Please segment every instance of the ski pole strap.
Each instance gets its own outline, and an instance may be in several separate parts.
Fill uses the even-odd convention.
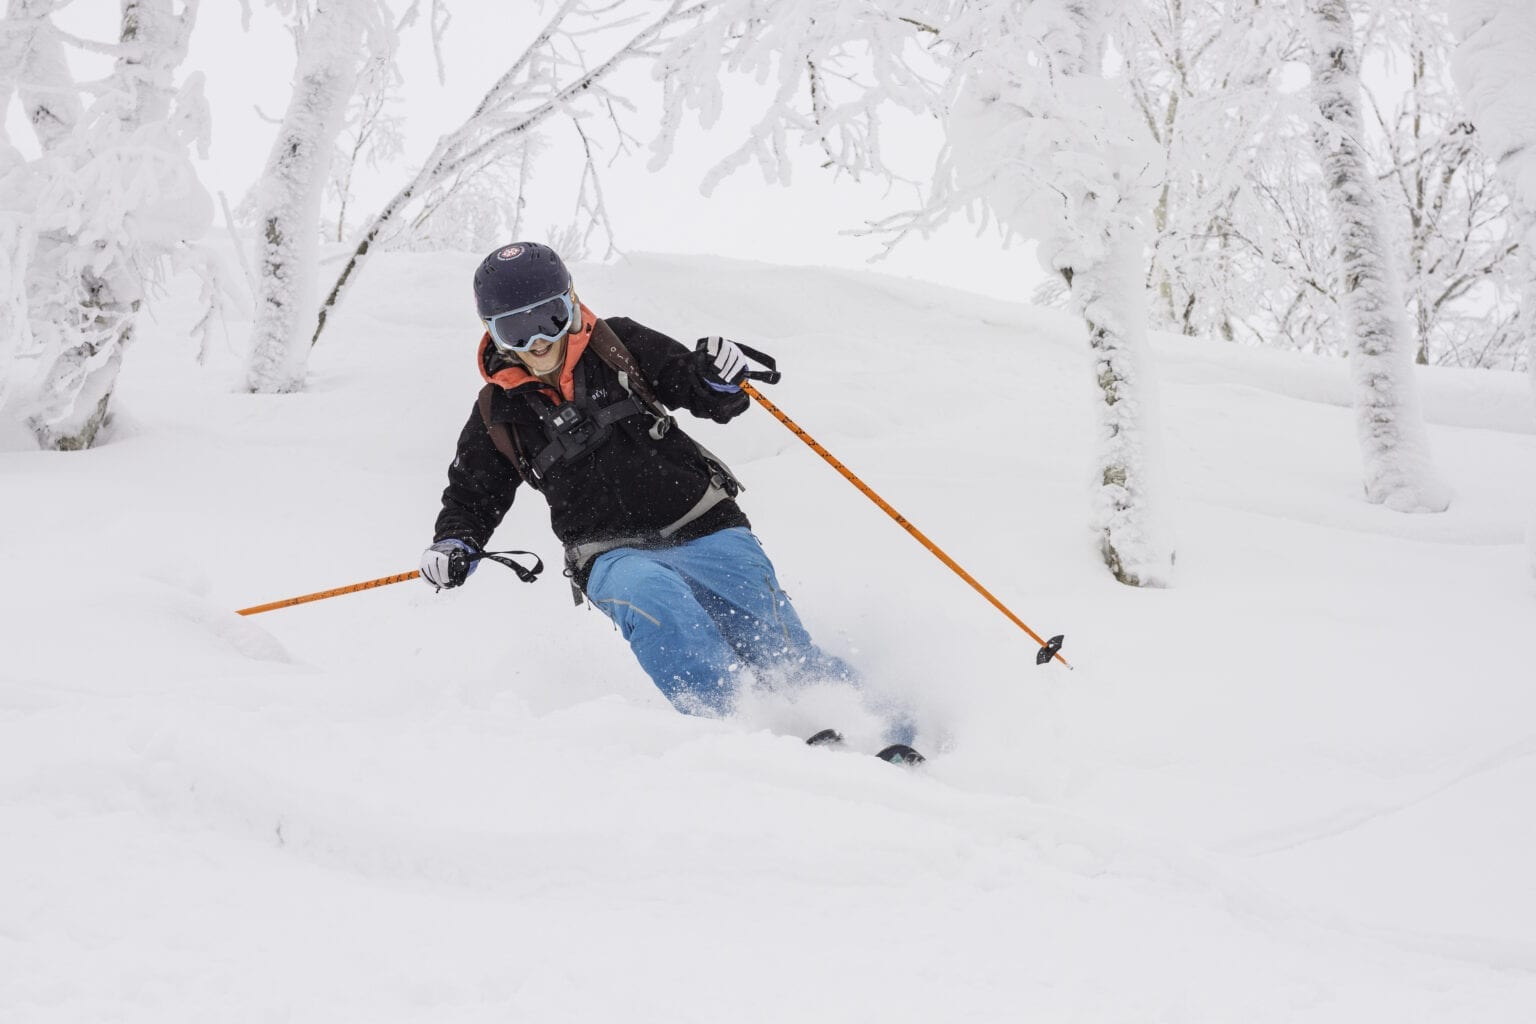
[[[765,366],[767,370],[749,370],[743,375],[746,379],[757,380],[767,384],[777,384],[782,378],[782,374],[776,369],[776,360],[767,354],[738,342],[737,346],[745,356]]]
[[[471,561],[486,559],[499,563],[513,570],[521,581],[528,583],[534,583],[545,568],[542,561],[535,553],[524,551],[503,551],[499,552],[481,552],[470,556]],[[533,558],[534,564],[532,568],[525,567],[512,558],[515,555],[523,555]]]

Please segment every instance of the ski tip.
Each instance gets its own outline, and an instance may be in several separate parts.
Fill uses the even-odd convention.
[[[843,735],[837,730],[832,728],[828,728],[820,731],[806,739],[806,744],[812,746],[840,745],[844,739]]]
[[[878,758],[889,763],[908,766],[915,766],[923,763],[927,760],[923,755],[909,745],[897,743],[887,746],[876,754]]]

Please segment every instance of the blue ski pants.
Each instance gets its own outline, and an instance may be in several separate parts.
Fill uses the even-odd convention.
[[[817,648],[779,584],[768,556],[749,529],[736,526],[672,547],[657,549],[618,548],[601,554],[594,562],[586,588],[587,597],[615,622],[645,671],[672,704],[685,713],[719,716],[729,712],[742,666],[810,681],[837,680],[857,683],[857,675],[847,663]]]

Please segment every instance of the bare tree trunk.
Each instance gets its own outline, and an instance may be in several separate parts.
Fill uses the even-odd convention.
[[[306,372],[318,292],[318,219],[331,157],[356,80],[366,25],[353,0],[321,0],[301,41],[295,87],[264,172],[259,201],[259,277],[251,349],[246,368],[246,385],[254,393],[280,393],[301,390]]]
[[[1363,125],[1359,107],[1360,83],[1349,0],[1311,0],[1313,94],[1322,118],[1315,137],[1339,244],[1342,272],[1342,307],[1352,339],[1350,360],[1358,434],[1364,462],[1364,487],[1367,500],[1404,512],[1440,512],[1448,507],[1451,493],[1435,472],[1412,369],[1413,352],[1400,279],[1382,217],[1381,202],[1362,147]]]

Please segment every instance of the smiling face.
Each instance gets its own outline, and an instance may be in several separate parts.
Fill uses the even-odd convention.
[[[541,340],[528,350],[517,353],[517,359],[532,373],[537,376],[547,376],[558,371],[563,365],[568,335],[563,335],[558,342],[545,340]]]

